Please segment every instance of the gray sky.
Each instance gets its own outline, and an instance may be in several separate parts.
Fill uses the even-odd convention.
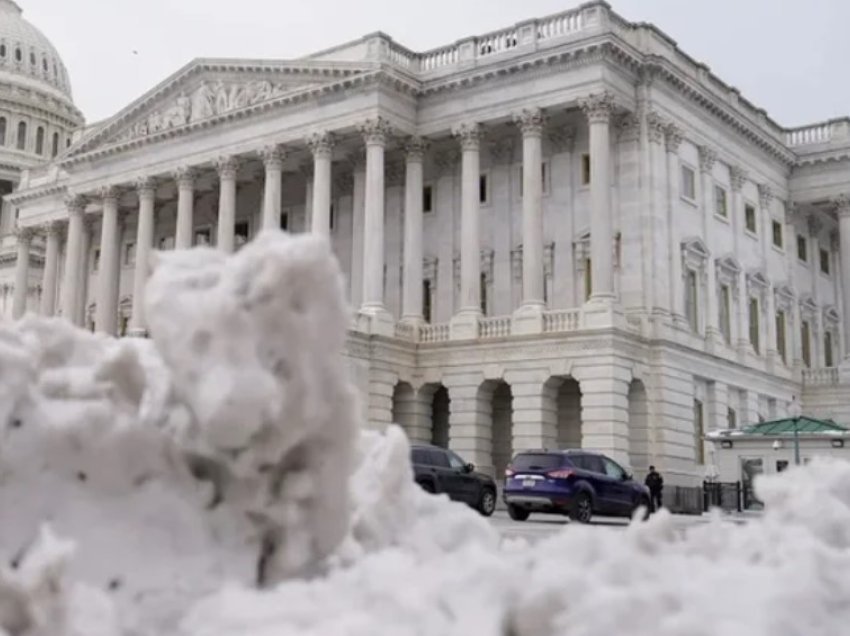
[[[430,0],[418,2],[395,0],[116,0],[17,0],[24,10],[24,16],[42,30],[58,48],[70,72],[76,101],[89,122],[110,116],[195,57],[293,58],[380,30],[413,50],[432,48],[463,37],[505,27],[521,20],[577,7],[579,0]],[[613,9],[629,20],[653,22],[675,40],[686,53],[710,66],[724,81],[739,88],[744,96],[763,108],[782,125],[793,126],[850,114],[850,82],[844,79],[850,54],[850,0],[810,0],[805,3],[779,0],[612,0]]]

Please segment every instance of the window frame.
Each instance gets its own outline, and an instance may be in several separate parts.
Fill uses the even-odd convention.
[[[490,205],[492,197],[491,188],[491,181],[489,171],[482,171],[479,175],[478,187],[479,197],[479,204],[482,208]]]
[[[423,214],[429,214],[434,212],[434,191],[433,184],[428,183],[423,185],[422,192],[422,208]]]
[[[783,224],[775,219],[771,219],[772,236],[771,239],[773,247],[784,252],[784,231]],[[778,236],[778,242],[776,241]]]
[[[825,329],[823,338],[824,356],[824,367],[831,368],[835,366],[834,361],[834,341],[832,331],[829,329]]]
[[[786,313],[784,309],[777,310],[775,319],[776,325],[776,345],[780,358],[784,364],[788,365],[787,354],[787,338],[786,334],[787,330],[787,320]]]
[[[590,152],[586,153],[581,153],[579,164],[579,183],[581,187],[589,187],[592,181],[592,170]]]
[[[680,197],[686,201],[692,203],[696,203],[697,190],[696,177],[696,172],[694,168],[688,164],[680,161],[680,173],[679,177]],[[691,194],[687,193],[686,183],[689,182],[690,186]],[[686,179],[686,175],[690,175],[688,179]]]
[[[731,344],[732,340],[732,305],[731,286],[721,282],[719,290],[719,294],[720,298],[718,303],[719,311],[718,321],[720,330],[726,344]]]
[[[820,273],[827,276],[831,276],[831,255],[829,250],[823,248],[819,248],[819,269]]]
[[[812,362],[811,349],[811,326],[808,319],[803,319],[800,326],[801,344],[801,353],[802,361],[806,368],[811,368]]]
[[[745,202],[744,207],[744,229],[746,233],[754,236],[758,236],[758,221],[757,208],[755,204],[749,202]],[[752,219],[752,227],[750,227],[749,219]]]
[[[808,264],[808,238],[803,234],[798,232],[796,235],[796,252],[797,260],[802,263]]]
[[[760,333],[761,329],[759,316],[760,310],[760,303],[758,297],[750,296],[748,299],[748,325],[749,341],[757,355],[760,354]]]
[[[728,222],[729,215],[728,202],[728,191],[722,184],[714,183],[714,215]],[[720,208],[720,202],[722,199],[722,212]],[[722,193],[722,198],[718,197],[718,193]]]
[[[699,333],[699,279],[698,274],[693,268],[686,268],[685,283],[685,315],[689,325],[694,333]]]

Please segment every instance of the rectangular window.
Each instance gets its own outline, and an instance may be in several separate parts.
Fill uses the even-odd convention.
[[[481,174],[479,180],[479,201],[482,205],[488,203],[489,199],[489,186],[488,179],[486,174]]]
[[[772,233],[773,245],[778,248],[783,248],[783,231],[782,224],[778,221],[773,220],[772,223]]]
[[[757,233],[756,210],[754,206],[750,204],[745,204],[745,229],[753,234]]]
[[[425,322],[431,323],[432,305],[431,281],[427,279],[422,282],[423,303],[422,301],[423,311],[423,315]]]
[[[829,251],[824,249],[820,249],[819,255],[820,263],[820,269],[823,274],[829,275],[830,271],[830,255]]]
[[[723,218],[727,218],[728,214],[727,196],[727,192],[723,187],[716,185],[714,190],[715,198],[715,213]]]
[[[592,292],[592,282],[591,259],[586,257],[585,262],[584,280],[585,296],[585,301],[588,301],[590,299]]]
[[[807,262],[807,240],[805,236],[801,234],[797,234],[797,251],[798,259],[803,262]]]
[[[783,363],[787,364],[786,335],[786,320],[785,311],[779,310],[776,314],[776,344],[777,350]]]
[[[810,326],[808,321],[802,321],[801,330],[801,346],[803,362],[807,368],[811,368],[811,353],[810,330]]]
[[[423,187],[423,199],[422,204],[424,213],[429,213],[433,211],[433,190],[432,186],[428,185]]]
[[[702,400],[694,399],[693,407],[694,409],[694,439],[695,459],[697,464],[701,465],[705,463],[704,423],[704,410]]]
[[[731,298],[730,287],[727,285],[720,285],[719,312],[719,327],[726,343],[731,344]]]
[[[696,199],[695,182],[695,173],[693,169],[684,165],[681,168],[681,196],[692,201]]]
[[[824,349],[825,367],[834,367],[833,350],[833,340],[831,331],[825,331],[824,336]]]
[[[749,321],[749,336],[750,342],[756,353],[760,353],[759,340],[759,334],[760,330],[759,321],[759,303],[757,298],[750,298],[748,307]]]
[[[131,266],[135,265],[136,255],[136,248],[135,243],[131,242],[125,245],[124,256],[124,266]]]
[[[686,285],[685,312],[690,328],[695,332],[699,331],[698,317],[697,273],[689,269],[686,274]]]
[[[581,157],[581,185],[589,185],[591,180],[591,168],[590,155],[585,153]]]
[[[482,272],[480,275],[480,306],[482,314],[486,316],[488,312],[487,311],[488,300],[487,295],[487,279],[486,274]]]

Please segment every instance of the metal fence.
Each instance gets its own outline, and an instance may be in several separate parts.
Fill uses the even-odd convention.
[[[704,482],[702,487],[672,486],[666,486],[663,491],[663,504],[671,513],[699,515],[713,508],[720,508],[726,511],[735,511],[739,512],[750,507],[754,502],[740,482]]]

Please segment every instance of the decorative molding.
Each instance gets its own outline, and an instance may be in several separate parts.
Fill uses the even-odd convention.
[[[845,218],[850,216],[850,198],[844,193],[842,193],[833,198],[831,202],[834,207],[839,218]]]
[[[775,307],[779,310],[786,311],[786,320],[790,320],[792,316],[792,310],[795,297],[793,290],[785,283],[774,288]]]
[[[404,145],[405,159],[409,162],[422,162],[425,154],[430,146],[429,140],[423,137],[416,135],[405,138]]]
[[[146,197],[154,197],[156,188],[156,180],[153,178],[145,176],[146,177],[140,177],[135,180],[134,187],[140,199]]]
[[[470,122],[466,122],[457,125],[452,128],[452,135],[457,138],[463,151],[478,151],[480,147],[480,143],[484,135],[483,128],[479,123]]]
[[[717,152],[708,146],[702,145],[698,147],[699,163],[701,173],[702,172],[711,174],[718,157]]]
[[[770,287],[770,283],[762,271],[757,269],[747,272],[746,276],[747,294],[751,297],[763,298],[765,294]]]
[[[494,276],[494,250],[491,248],[485,248],[480,250],[480,270],[485,276],[488,283],[492,281]]]
[[[239,162],[235,157],[229,156],[224,156],[217,159],[215,163],[216,169],[221,180],[222,179],[236,179],[237,174],[239,167]]]
[[[376,145],[385,146],[387,142],[393,135],[393,129],[391,125],[385,118],[379,116],[372,119],[368,119],[357,126],[358,132],[362,135],[365,145]]]
[[[98,194],[98,198],[100,198],[103,204],[109,203],[116,204],[120,195],[120,191],[117,186],[108,185],[99,189]]]
[[[524,109],[513,115],[513,121],[519,128],[523,136],[541,136],[547,120],[545,112],[539,108]]]
[[[626,111],[615,118],[615,126],[617,133],[617,139],[621,142],[626,143],[639,141],[640,137],[640,120],[634,112]]]
[[[282,170],[287,153],[284,146],[276,144],[264,146],[258,153],[267,171],[268,170]]]
[[[760,207],[765,210],[769,209],[771,203],[773,198],[773,193],[771,187],[767,184],[758,184],[757,187]]]
[[[514,281],[522,281],[523,253],[523,248],[522,244],[519,244],[511,250],[510,255],[511,272]]]
[[[669,123],[664,128],[666,152],[675,154],[677,153],[683,138],[681,129],[675,123]]]
[[[31,240],[36,234],[36,229],[31,226],[27,226],[15,225],[12,232],[18,242],[28,246]]]
[[[748,177],[748,173],[742,168],[738,166],[730,166],[729,170],[732,190],[740,193]]]
[[[555,242],[551,241],[544,245],[544,277],[552,277],[554,274],[554,264]]]
[[[683,270],[691,269],[703,274],[706,270],[706,266],[710,258],[710,252],[703,240],[698,237],[691,237],[682,241],[680,246]]]
[[[194,186],[197,173],[193,167],[188,167],[184,166],[177,169],[172,173],[172,175],[180,189],[192,189]]]
[[[646,113],[646,119],[649,141],[655,143],[661,143],[665,140],[667,122],[655,111],[650,111]]]
[[[325,131],[318,131],[311,134],[306,138],[305,142],[315,158],[331,158],[335,142],[334,136],[331,132]]]
[[[730,254],[720,258],[715,261],[716,273],[716,279],[719,284],[723,284],[729,286],[732,290],[737,291],[739,283],[740,276],[742,269],[740,264],[734,256]]]
[[[815,330],[814,319],[817,315],[818,311],[818,305],[810,294],[804,294],[799,300],[799,305],[802,319],[807,319],[811,321],[810,327],[814,333]]]
[[[834,306],[828,306],[823,309],[822,315],[823,321],[829,327],[836,328],[839,326],[841,318],[839,313]]]
[[[605,124],[609,123],[616,108],[615,98],[608,90],[603,92],[591,94],[584,98],[580,98],[578,101],[579,106],[586,116],[590,124],[599,123]]]
[[[586,260],[591,257],[590,232],[584,232],[577,237],[573,242],[573,246],[576,269],[579,271],[584,271]]]

